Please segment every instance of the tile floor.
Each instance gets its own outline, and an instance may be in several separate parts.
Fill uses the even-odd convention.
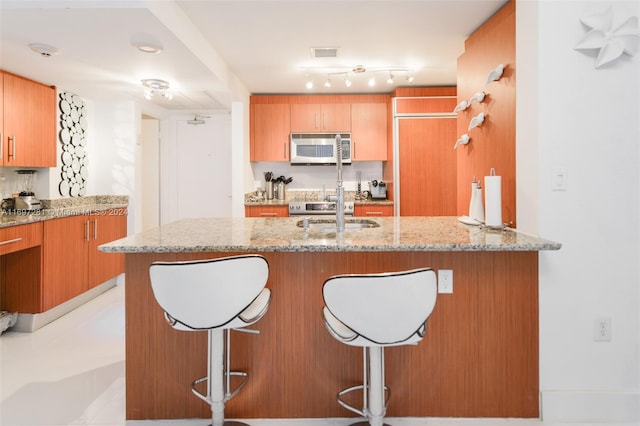
[[[8,331],[0,335],[0,426],[48,426],[71,425],[112,426],[204,426],[211,423],[206,419],[151,421],[125,421],[124,285],[118,285],[84,305],[34,333],[20,333]],[[453,419],[431,418],[389,418],[386,422],[398,426],[560,426],[533,419]],[[346,426],[356,420],[346,418],[332,419],[252,419],[247,422],[254,426]],[[587,426],[605,426],[591,423]]]

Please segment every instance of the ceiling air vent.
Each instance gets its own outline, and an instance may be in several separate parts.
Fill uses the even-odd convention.
[[[338,48],[334,47],[314,47],[312,48],[311,49],[311,54],[312,58],[333,58],[337,57],[338,53]]]

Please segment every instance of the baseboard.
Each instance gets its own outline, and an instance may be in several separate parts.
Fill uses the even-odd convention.
[[[601,391],[579,392],[543,391],[541,395],[541,417],[544,422],[603,422],[640,424],[640,392],[613,392]]]
[[[15,325],[10,328],[10,331],[25,332],[32,332],[52,322],[108,290],[116,285],[118,281],[118,276],[101,284],[84,293],[73,298],[45,312],[34,314],[19,314]]]

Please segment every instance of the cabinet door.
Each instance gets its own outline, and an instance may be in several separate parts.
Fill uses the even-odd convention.
[[[361,104],[351,104],[352,161],[387,161],[387,105],[383,103],[363,103]]]
[[[400,184],[400,216],[455,216],[457,211],[456,178],[456,152],[452,148],[451,141],[455,139],[456,127],[456,119],[449,117],[441,118],[416,118],[399,120],[399,162]]]
[[[3,162],[4,166],[56,167],[56,89],[6,72],[4,78],[4,135],[4,149]]]
[[[291,120],[290,127],[291,132],[318,132],[322,131],[320,105],[318,104],[292,104],[290,107]]]
[[[290,104],[253,104],[253,118],[250,153],[251,151],[251,161],[289,161],[289,155],[290,111]]]
[[[354,215],[362,217],[363,216],[367,217],[376,216],[393,216],[393,205],[356,205],[354,209]]]
[[[347,132],[351,131],[351,104],[321,104],[321,121],[322,131],[333,132]]]
[[[351,129],[351,104],[343,103],[345,104],[291,104],[291,132],[349,132]]]
[[[124,254],[106,253],[99,251],[97,247],[102,244],[122,238],[126,236],[127,228],[127,209],[116,209],[98,213],[89,216],[90,226],[90,240],[88,258],[88,288],[92,288],[105,282],[124,272]]]
[[[245,217],[288,217],[288,206],[245,206]]]
[[[43,254],[43,311],[48,310],[88,290],[87,281],[87,273],[89,234],[89,221],[88,216],[80,215],[44,221]]]

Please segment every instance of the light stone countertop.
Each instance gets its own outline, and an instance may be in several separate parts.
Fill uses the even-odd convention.
[[[99,214],[114,209],[128,208],[128,196],[116,196],[100,195],[98,196],[90,196],[52,200],[41,200],[44,207],[42,210],[27,212],[1,212],[0,217],[0,229],[8,227],[21,225],[69,216],[73,216],[85,214]]]
[[[99,246],[102,252],[128,253],[215,252],[276,252],[425,251],[525,251],[558,250],[561,244],[509,230],[495,230],[462,224],[454,217],[384,217],[372,219],[381,226],[356,231],[348,230],[339,235],[333,229],[310,229],[306,231],[297,225],[301,217],[283,218],[231,218],[185,219]]]

